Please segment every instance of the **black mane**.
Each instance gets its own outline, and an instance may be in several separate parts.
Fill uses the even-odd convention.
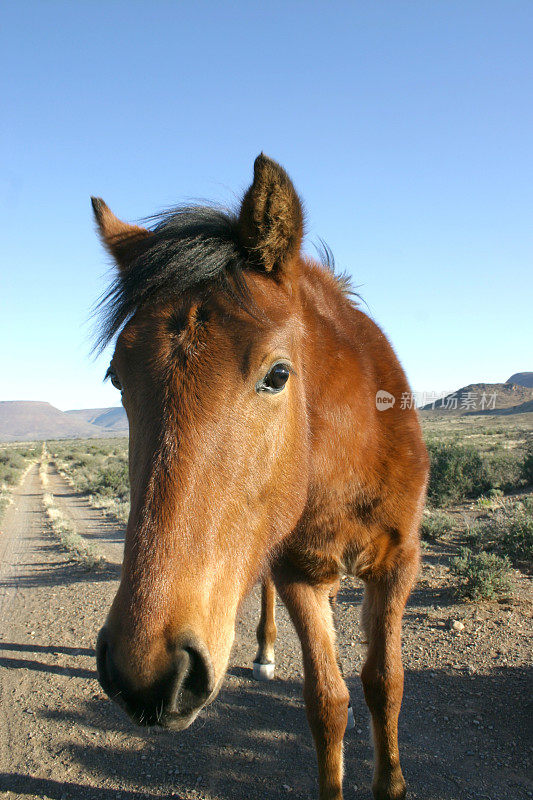
[[[241,306],[250,308],[250,300],[243,274],[245,262],[237,231],[237,217],[231,212],[208,206],[174,208],[151,219],[157,222],[140,255],[136,257],[125,272],[117,274],[108,290],[99,301],[96,310],[102,313],[95,348],[98,352],[105,348],[138,308],[156,299],[182,293],[199,287],[215,284],[230,294]]]
[[[147,219],[157,223],[151,229],[151,236],[143,241],[142,249],[125,272],[117,272],[108,290],[97,303],[95,311],[100,318],[94,350],[99,353],[105,348],[139,308],[150,302],[210,285],[227,293],[240,307],[245,309],[253,316],[261,315],[250,295],[243,274],[246,264],[246,258],[239,241],[237,216],[230,211],[212,206],[182,206]],[[321,239],[316,247],[321,264],[335,275],[335,262],[329,246]],[[352,290],[348,275],[336,275],[340,287],[347,295],[360,296]]]

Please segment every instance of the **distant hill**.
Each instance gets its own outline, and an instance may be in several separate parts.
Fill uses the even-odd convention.
[[[108,408],[92,408],[88,409],[80,409],[68,410],[63,413],[68,415],[87,422],[91,423],[101,415],[109,410]]]
[[[128,430],[128,422],[126,413],[123,407],[113,407],[109,408],[69,410],[63,413],[68,415],[106,429],[126,433]]]
[[[430,403],[423,406],[419,411],[440,414],[471,415],[475,414],[494,415],[502,415],[524,413],[533,411],[533,390],[527,387],[508,382],[504,383],[488,384],[484,383],[472,384],[461,388],[434,403]]]
[[[63,412],[46,402],[32,401],[0,401],[0,441],[30,441],[52,439],[97,438],[126,434],[128,429],[126,416],[123,408],[106,408]]]
[[[533,372],[522,372],[520,373],[516,373],[509,378],[506,382],[508,384],[513,384],[530,388],[533,388]]]

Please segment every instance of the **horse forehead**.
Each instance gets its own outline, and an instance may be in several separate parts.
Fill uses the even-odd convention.
[[[215,323],[211,328],[211,336],[204,342],[214,354],[221,346],[225,351],[224,342],[236,352],[255,346],[268,350],[284,347],[291,348],[300,334],[303,324],[292,295],[281,287],[272,286],[272,279],[253,278],[249,283],[252,302],[249,307],[235,303],[234,299],[224,293],[196,294],[177,296],[138,309],[119,335],[114,355],[120,359],[122,353],[128,362],[140,360],[145,356],[151,359],[158,353],[162,355],[176,339],[176,334],[180,327],[186,328],[191,325],[197,313],[202,311],[206,312],[205,321]],[[194,332],[186,340],[191,352],[195,349],[196,340],[202,339],[200,327],[197,336]]]
[[[243,342],[255,341],[268,343],[271,339],[273,344],[280,343],[283,338],[290,339],[303,325],[297,299],[290,290],[283,286],[277,285],[274,279],[252,274],[247,281],[252,303],[240,307],[228,296],[219,296],[215,301],[215,313],[222,327],[242,338]]]

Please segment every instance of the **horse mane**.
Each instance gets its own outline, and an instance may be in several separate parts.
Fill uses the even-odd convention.
[[[97,303],[95,310],[99,317],[95,350],[100,353],[140,307],[159,299],[214,285],[227,293],[241,306],[250,310],[252,303],[243,274],[246,261],[239,241],[236,215],[226,210],[212,206],[183,206],[166,211],[148,219],[156,222],[140,253],[136,256],[125,271],[118,271],[109,288]]]
[[[358,287],[353,286],[351,275],[346,271],[338,272],[333,252],[327,243],[319,236],[318,243],[314,245],[320,264],[328,271],[332,274],[341,291],[350,301],[355,306],[359,305],[359,301],[365,302],[361,296],[356,290]]]
[[[232,211],[215,206],[179,206],[150,217],[146,221],[155,223],[150,229],[151,235],[145,239],[126,270],[117,271],[108,289],[97,302],[94,312],[98,319],[94,352],[101,353],[139,308],[160,299],[183,294],[189,291],[213,288],[224,291],[241,307],[253,316],[261,313],[254,305],[244,277],[244,270],[249,268],[238,234],[238,218]],[[317,249],[321,266],[335,274],[335,264],[332,252],[322,239]],[[346,275],[336,275],[341,291],[347,294],[353,293]]]

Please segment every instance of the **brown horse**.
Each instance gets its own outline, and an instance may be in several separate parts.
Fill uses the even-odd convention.
[[[108,374],[120,392],[129,418],[131,502],[120,585],[97,645],[98,676],[105,691],[138,723],[183,730],[218,693],[228,664],[239,606],[258,577],[265,577],[258,663],[272,661],[274,591],[270,575],[293,621],[303,649],[305,705],[317,752],[321,800],[342,798],[342,746],[350,697],[338,667],[330,600],[344,571],[360,578],[366,583],[362,617],[369,650],[362,672],[364,694],[372,716],[375,751],[374,798],[398,799],[406,796],[397,743],[397,724],[402,696],[401,623],[404,606],[418,570],[419,527],[429,466],[415,410],[399,400],[410,388],[386,336],[352,302],[348,288],[329,268],[302,255],[303,215],[299,198],[285,170],[262,154],[255,161],[253,181],[236,216],[210,208],[181,208],[163,216],[152,230],[122,223],[99,198],[92,201],[102,240],[119,267],[106,299],[101,344],[119,334]]]

